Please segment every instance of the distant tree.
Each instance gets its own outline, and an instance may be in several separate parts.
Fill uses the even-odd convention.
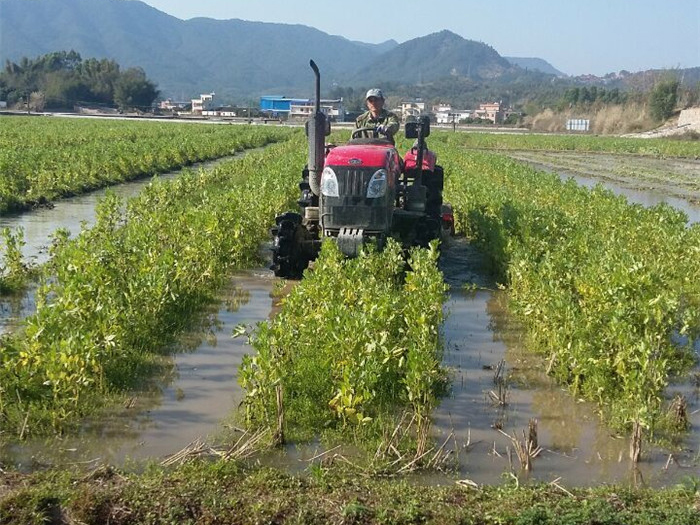
[[[82,62],[78,70],[79,76],[82,82],[89,87],[93,100],[105,103],[113,103],[114,86],[120,75],[120,70],[119,66],[115,61],[106,59],[98,60],[93,57]]]
[[[153,102],[158,97],[159,92],[155,84],[147,79],[145,72],[140,68],[130,68],[121,74],[114,84],[114,102],[122,109],[132,108],[149,109]]]
[[[676,105],[679,83],[678,79],[666,79],[657,83],[652,90],[649,96],[649,107],[651,115],[654,119],[660,121],[668,119],[673,113]]]
[[[47,108],[70,107],[77,103],[95,103],[113,105],[118,95],[120,104],[124,107],[149,106],[158,94],[155,84],[149,81],[142,69],[130,69],[122,73],[118,64],[114,60],[82,59],[80,54],[74,51],[63,51],[46,54],[35,59],[23,57],[18,63],[7,61],[4,68],[0,73],[0,96],[10,104],[16,104],[25,101],[30,92],[43,94],[42,102]]]

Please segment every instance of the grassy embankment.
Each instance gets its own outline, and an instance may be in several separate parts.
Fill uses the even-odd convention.
[[[0,482],[0,522],[4,525],[26,525],[40,523],[59,525],[81,523],[88,525],[176,524],[323,524],[332,523],[355,524],[575,525],[690,525],[700,522],[700,493],[696,484],[658,490],[604,486],[596,488],[564,488],[552,483],[521,487],[514,483],[476,488],[468,486],[420,486],[405,480],[360,477],[344,471],[315,464],[308,475],[296,476],[276,470],[256,468],[249,470],[234,462],[198,462],[173,469],[154,468],[140,475],[121,473],[112,469],[100,469],[90,474],[50,471],[27,476],[7,475]]]

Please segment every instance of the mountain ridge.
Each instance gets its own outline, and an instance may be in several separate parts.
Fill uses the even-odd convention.
[[[182,20],[136,0],[0,0],[0,59],[17,61],[23,56],[31,57],[62,50],[75,50],[85,57],[114,59],[124,67],[140,66],[157,83],[163,95],[187,98],[198,93],[215,91],[224,98],[240,99],[274,92],[297,95],[310,92],[312,84],[308,70],[308,60],[313,57],[323,72],[325,85],[364,85],[390,82],[409,84],[446,76],[453,76],[476,80],[491,79],[503,74],[517,75],[517,68],[486,44],[469,40],[448,31],[441,31],[399,44],[392,40],[374,44],[353,41],[300,24],[279,24],[236,19],[220,20],[203,17]]]

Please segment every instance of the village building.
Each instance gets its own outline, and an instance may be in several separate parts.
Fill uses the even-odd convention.
[[[426,103],[419,99],[418,100],[401,102],[401,103],[397,111],[405,122],[408,118],[417,117],[425,113],[426,107]]]
[[[207,94],[201,94],[199,98],[191,100],[191,110],[192,114],[201,115],[203,114],[203,111],[208,110],[213,106],[213,101],[215,94],[214,92]]]
[[[494,102],[492,103],[483,103],[479,105],[479,108],[474,111],[474,118],[479,118],[484,120],[488,120],[496,124],[502,123],[505,118],[505,112],[502,106],[501,102]]]
[[[271,117],[283,117],[290,120],[305,120],[309,118],[315,110],[315,102],[309,99],[294,98],[290,98],[279,96],[263,96],[260,100],[260,111],[264,114]],[[342,97],[339,99],[321,99],[320,104],[321,112],[325,114],[331,121],[343,121],[345,118],[345,110]]]

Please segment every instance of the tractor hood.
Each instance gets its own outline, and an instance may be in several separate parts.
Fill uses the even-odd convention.
[[[354,168],[373,167],[388,167],[398,160],[398,155],[392,144],[350,144],[336,147],[331,149],[328,154],[325,161],[325,166],[349,166]]]

